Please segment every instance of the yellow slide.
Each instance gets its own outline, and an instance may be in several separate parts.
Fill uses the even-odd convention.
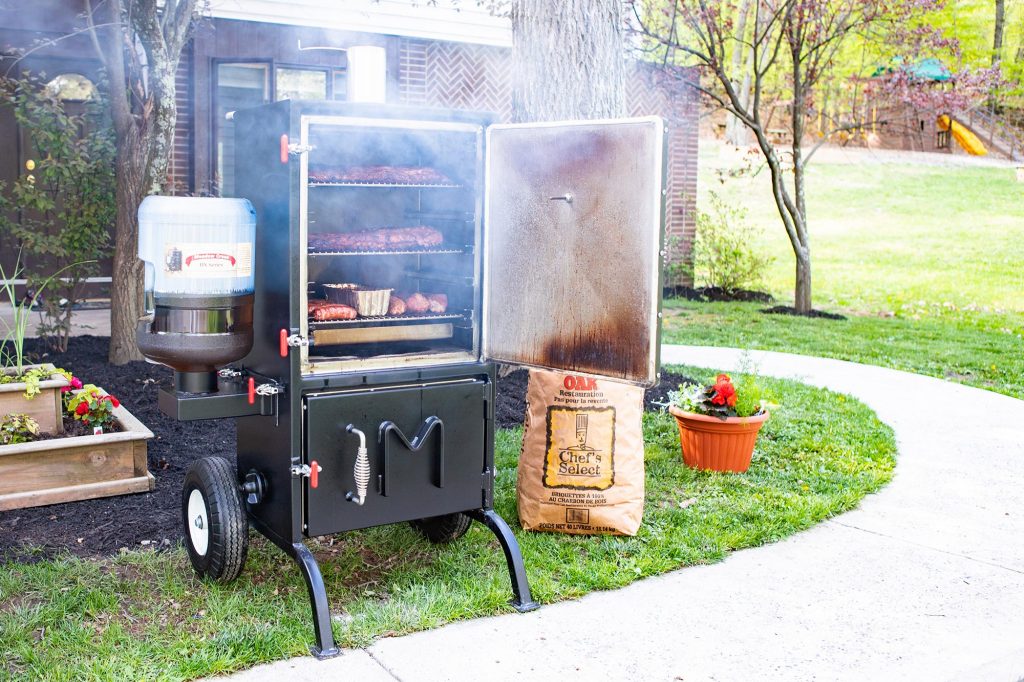
[[[952,136],[957,142],[968,154],[973,155],[982,156],[988,153],[986,148],[976,135],[959,123],[952,119],[947,115],[940,115],[937,120],[937,126],[940,131],[951,131]]]

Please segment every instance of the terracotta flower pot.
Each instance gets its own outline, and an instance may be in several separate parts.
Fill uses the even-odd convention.
[[[749,468],[757,435],[763,424],[770,416],[768,412],[750,417],[731,417],[723,421],[719,418],[682,411],[674,406],[670,406],[669,411],[675,417],[679,429],[683,460],[688,466],[704,470],[742,473]]]

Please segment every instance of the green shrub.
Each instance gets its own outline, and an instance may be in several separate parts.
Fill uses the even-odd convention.
[[[761,285],[766,269],[772,262],[771,258],[757,253],[753,244],[758,234],[746,222],[746,210],[737,205],[728,204],[716,193],[710,192],[708,211],[698,210],[696,232],[693,249],[694,273],[695,284],[710,287],[716,287],[728,292],[757,287]]]
[[[38,291],[43,282],[49,280],[48,292],[36,300],[44,312],[39,332],[53,349],[62,352],[66,350],[74,304],[81,299],[84,279],[99,273],[98,262],[111,253],[110,230],[116,216],[114,171],[115,151],[113,133],[102,100],[91,101],[85,114],[71,114],[54,94],[47,90],[43,81],[27,75],[20,78],[0,77],[0,107],[12,112],[19,125],[27,134],[31,156],[11,184],[0,182],[0,235],[21,251],[29,288]]]
[[[0,445],[11,445],[33,441],[39,432],[39,425],[34,419],[24,414],[11,413],[4,416],[0,421]]]

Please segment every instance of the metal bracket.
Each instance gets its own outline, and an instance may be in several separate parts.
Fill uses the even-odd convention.
[[[290,347],[308,347],[310,343],[309,339],[298,334],[292,334],[286,338],[286,344]]]
[[[438,430],[438,444],[435,486],[443,489],[445,476],[444,455],[444,428],[443,421],[436,416],[430,416],[424,421],[411,441],[405,435],[393,421],[386,421],[381,424],[379,430],[379,440],[381,444],[382,460],[381,472],[378,476],[378,486],[381,496],[388,496],[388,481],[390,454],[390,441],[389,434],[395,434],[406,448],[413,453],[421,450],[433,431]]]
[[[258,384],[255,388],[256,395],[263,396],[275,396],[284,393],[284,388],[278,384],[270,383],[264,383],[262,384]]]
[[[314,145],[294,143],[290,143],[288,146],[288,152],[293,155],[298,155],[309,152],[315,149]]]

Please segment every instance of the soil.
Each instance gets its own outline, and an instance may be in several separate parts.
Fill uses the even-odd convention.
[[[160,386],[172,384],[171,370],[161,366],[138,361],[117,368],[106,363],[109,338],[84,336],[72,338],[66,354],[45,356],[40,345],[26,341],[29,350],[37,353],[32,361],[45,360],[70,371],[84,382],[96,384],[119,398],[129,411],[155,433],[148,446],[149,468],[158,481],[152,492],[10,511],[0,513],[0,563],[9,560],[31,562],[66,552],[85,557],[108,556],[126,548],[150,547],[160,549],[177,545],[182,540],[180,493],[186,471],[193,461],[204,456],[222,456],[234,460],[236,436],[234,419],[179,422],[163,415],[156,404]],[[497,381],[496,424],[501,429],[522,425],[525,412],[528,372],[520,369]],[[690,380],[682,375],[663,373],[661,384],[645,393],[645,410],[658,409],[669,391]]]
[[[91,426],[79,421],[65,415],[62,420],[64,429],[63,433],[59,434],[41,434],[34,438],[35,441],[50,440],[71,437],[93,435],[93,430]],[[111,422],[103,427],[104,433],[122,432],[123,428],[116,422]]]
[[[812,310],[806,313],[799,312],[794,307],[788,306],[775,306],[761,310],[762,313],[769,314],[778,314],[835,320],[844,320],[848,319],[844,315],[817,310]]]
[[[697,288],[681,286],[665,287],[663,293],[666,298],[682,298],[695,301],[755,302],[770,303],[775,300],[771,295],[765,292],[741,289],[733,290],[727,290],[720,287],[701,287]]]

